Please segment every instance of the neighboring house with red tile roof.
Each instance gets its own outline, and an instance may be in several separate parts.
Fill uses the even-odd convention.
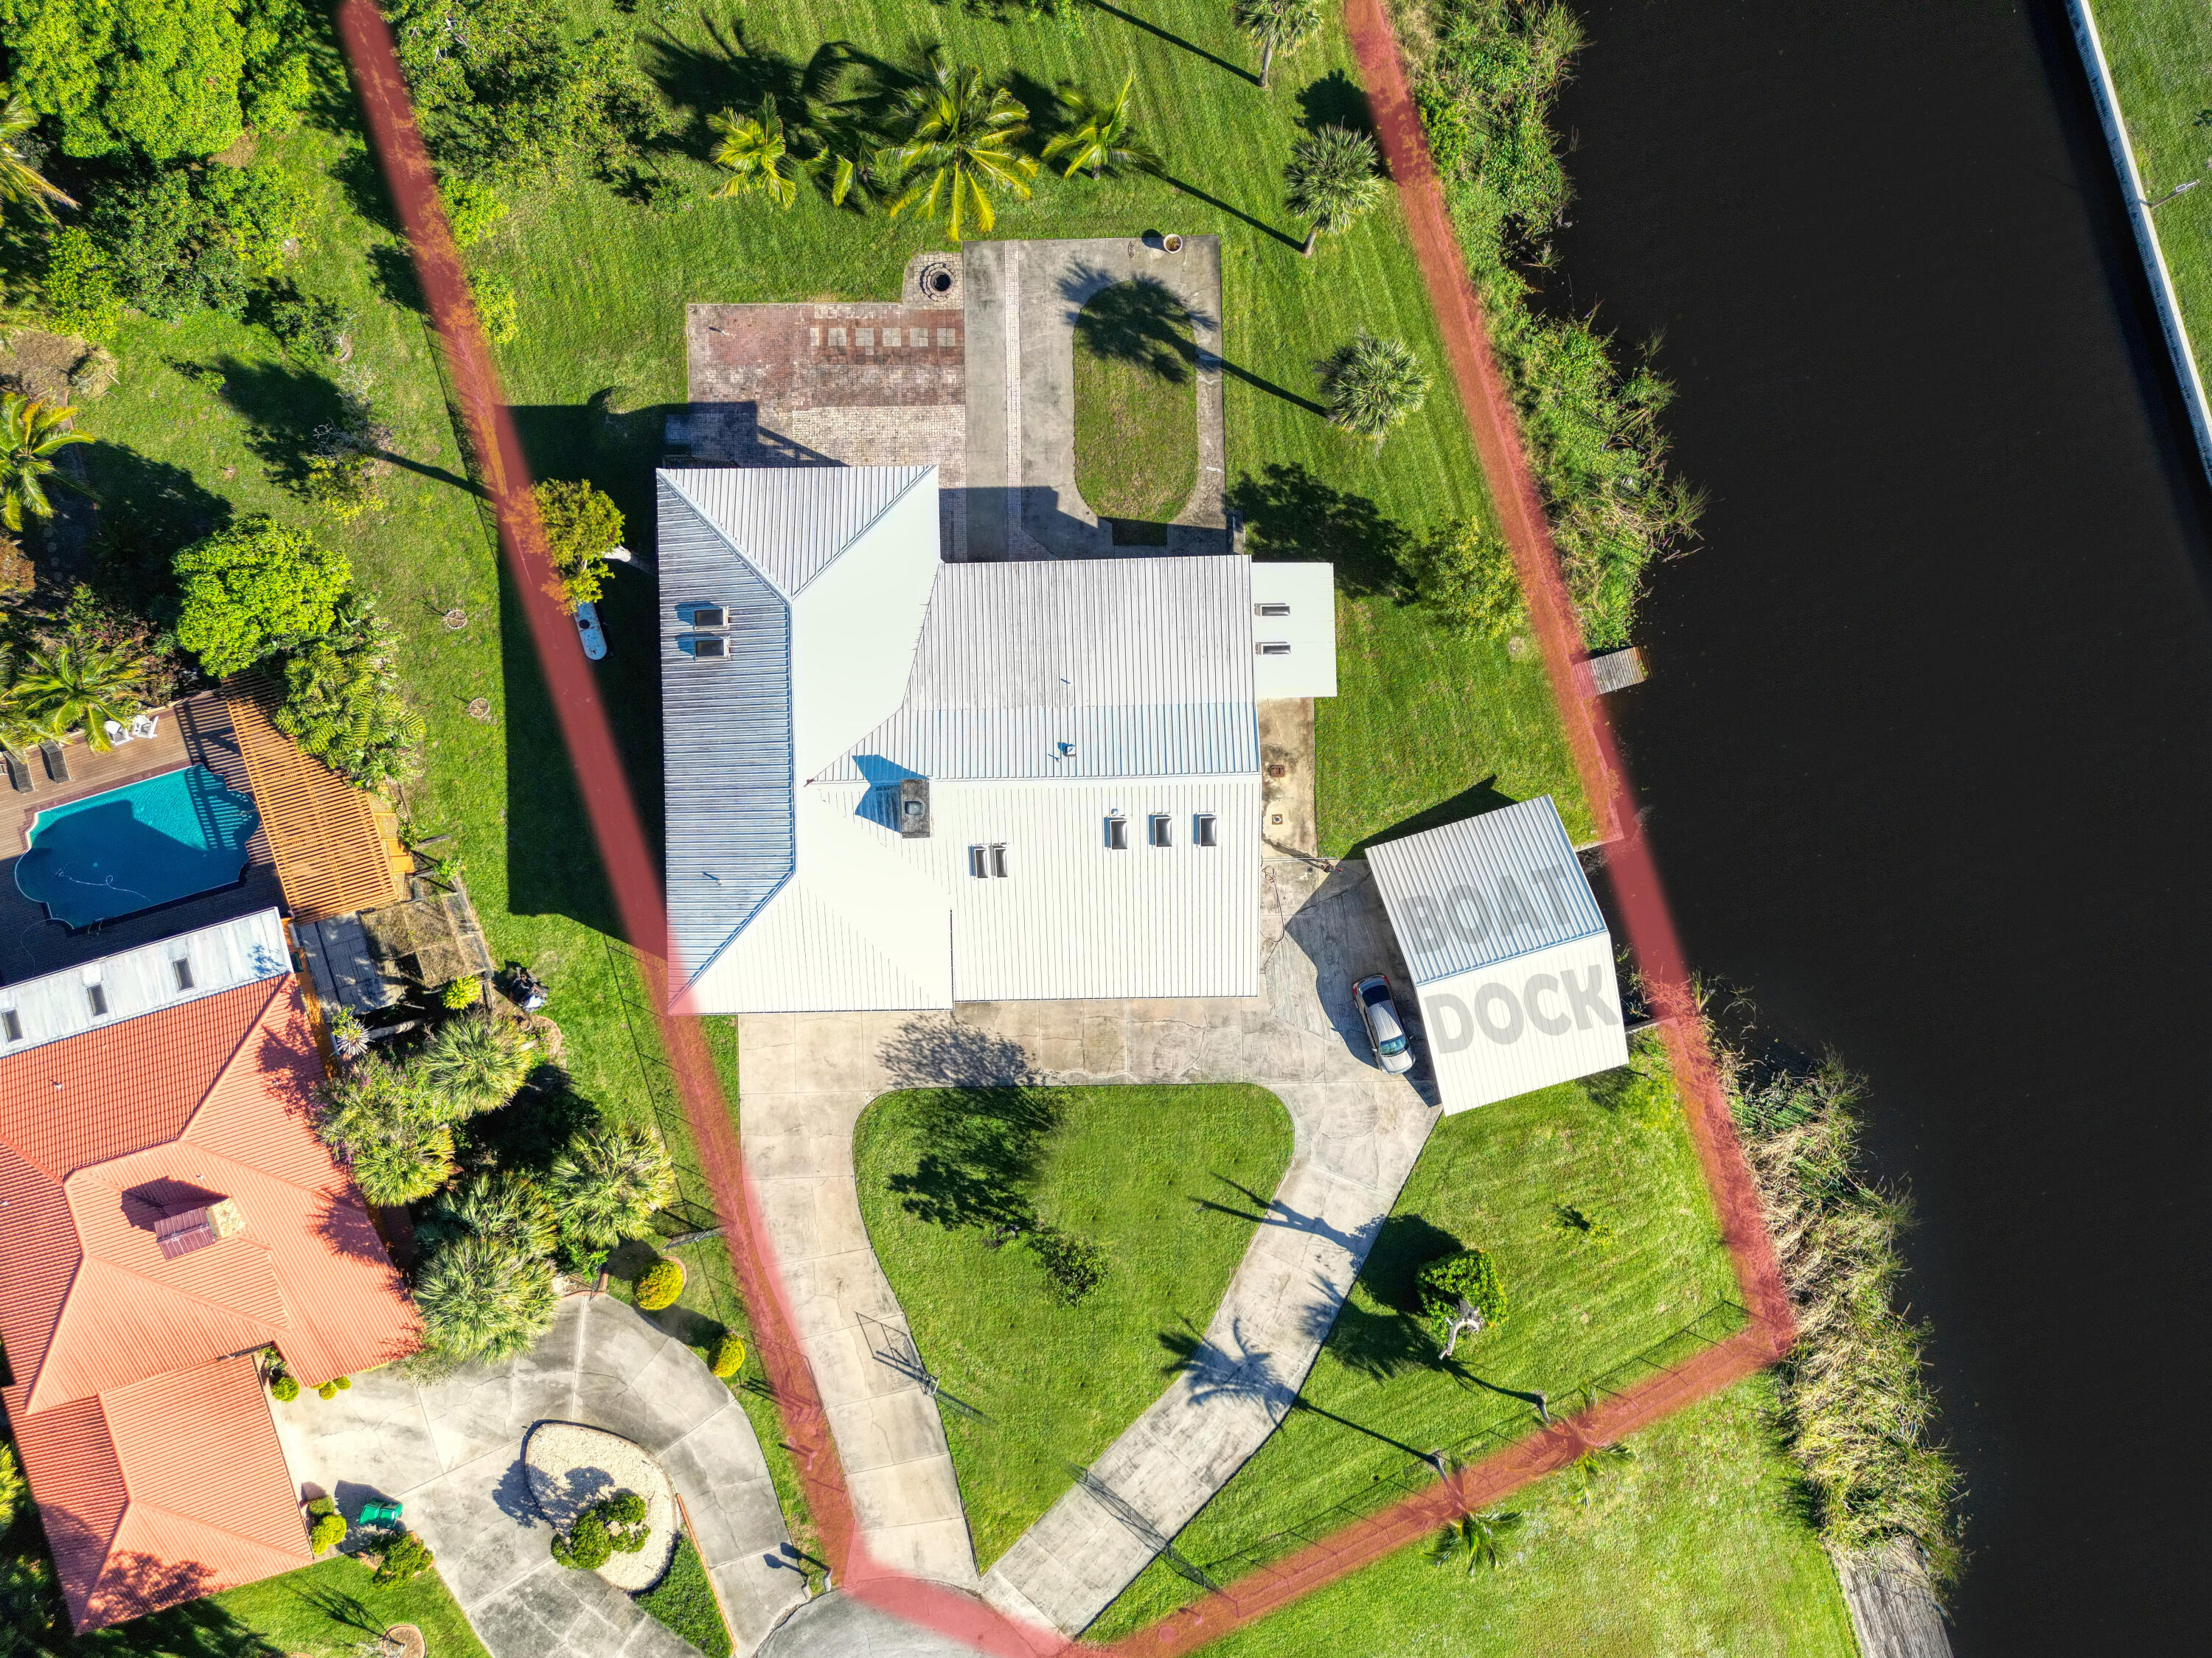
[[[9,1374],[1,1394],[76,1628],[105,1625],[309,1563],[306,1531],[252,1354],[272,1344],[306,1386],[401,1357],[418,1343],[413,1309],[349,1178],[312,1132],[311,1090],[324,1077],[295,978],[288,972],[0,1059],[0,1330]]]

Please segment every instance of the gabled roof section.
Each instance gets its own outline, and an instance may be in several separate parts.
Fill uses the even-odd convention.
[[[1249,562],[1237,556],[945,565],[940,568],[902,708],[822,774],[821,780],[848,781],[891,766],[940,780],[1092,779],[1255,772],[1259,768]]]
[[[665,483],[786,598],[795,596],[901,496],[934,469],[925,467],[824,467],[669,470],[659,474]]]

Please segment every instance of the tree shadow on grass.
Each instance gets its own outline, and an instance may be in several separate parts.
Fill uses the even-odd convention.
[[[305,478],[307,459],[320,434],[342,424],[347,412],[344,398],[335,383],[326,376],[284,361],[246,361],[225,355],[212,366],[221,378],[218,395],[248,423],[248,446],[263,463],[273,481],[295,488]]]
[[[1372,132],[1374,126],[1371,107],[1367,94],[1340,67],[1306,85],[1297,94],[1302,125],[1310,133],[1325,126],[1339,126],[1362,132]]]
[[[910,1174],[894,1175],[886,1184],[908,1212],[924,1223],[949,1230],[977,1229],[1002,1242],[1035,1226],[1030,1193],[1040,1171],[1045,1139],[1060,1120],[1057,1102],[1048,1091],[1021,1086],[925,1090],[912,1096],[906,1105],[922,1149]]]
[[[1290,248],[1303,252],[1303,240],[1248,213],[1185,179],[1164,170],[1158,176],[1172,188],[1232,216]]]
[[[1338,590],[1353,596],[1405,596],[1404,560],[1412,539],[1404,527],[1383,515],[1373,500],[1328,485],[1301,464],[1268,463],[1258,478],[1243,473],[1228,492],[1227,505],[1243,517],[1260,544],[1250,549],[1255,555],[1280,559],[1327,561],[1334,563]]]
[[[1349,858],[1364,858],[1371,847],[1515,804],[1515,799],[1496,787],[1497,778],[1494,774],[1451,796],[1359,840],[1346,855]]]
[[[706,17],[707,41],[702,45],[661,34],[647,41],[647,72],[672,102],[693,112],[678,146],[701,161],[708,159],[717,140],[707,118],[720,112],[751,114],[765,101],[772,102],[788,128],[807,125],[826,102],[837,97],[850,70],[870,61],[843,40],[820,44],[805,62],[748,39],[742,18],[721,21]]]
[[[1256,87],[1260,84],[1260,77],[1256,70],[1231,62],[1128,11],[1124,10],[1103,0],[1091,0],[1096,9],[1183,50]]]
[[[84,446],[88,482],[100,500],[90,583],[105,596],[135,610],[163,615],[173,591],[173,559],[177,550],[231,523],[231,503],[205,489],[185,469],[146,455],[127,445],[100,441]]]
[[[1188,304],[1158,279],[1146,276],[1091,291],[1076,314],[1073,329],[1077,345],[1097,358],[1128,364],[1170,385],[1182,385],[1194,377],[1199,356],[1191,332],[1198,319]],[[1063,293],[1073,303],[1093,285],[1091,273],[1079,269],[1063,281]]]

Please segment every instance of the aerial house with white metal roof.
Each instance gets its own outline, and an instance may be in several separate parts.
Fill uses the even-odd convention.
[[[1609,931],[1549,795],[1369,847],[1369,865],[1413,982],[1445,1110],[1465,1110],[1626,1064],[1626,1032]]]
[[[1261,776],[1255,671],[1274,696],[1334,692],[1333,624],[1296,612],[1333,603],[1325,571],[1274,586],[1238,555],[947,565],[940,562],[937,473],[932,467],[670,469],[658,477],[668,900],[680,1010],[695,1013],[931,1009],[969,1000],[1246,995],[1260,990]]]

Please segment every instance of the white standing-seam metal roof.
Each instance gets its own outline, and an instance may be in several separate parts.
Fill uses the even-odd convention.
[[[1234,556],[962,565],[939,563],[934,469],[845,468],[664,471],[660,477],[660,592],[669,908],[686,1010],[699,1012],[933,1008],[960,999],[1251,994],[1259,989],[1260,769],[1249,562]],[[902,838],[896,799],[904,779],[927,780],[933,834]],[[1149,842],[1153,814],[1175,826],[1167,847]],[[723,655],[699,655],[700,637],[725,641]],[[1107,826],[1117,816],[1130,826],[1117,847]]]
[[[210,926],[187,932],[41,976],[0,987],[0,1054],[12,1054],[291,971],[289,949],[277,910],[269,908]],[[98,987],[100,1011],[91,992]]]
[[[1262,699],[1333,696],[1336,695],[1335,601],[1333,566],[1324,562],[1255,562],[1250,566],[1255,637],[1255,693]]]
[[[1465,1109],[1618,1066],[1626,1060],[1626,1035],[1609,930],[1549,796],[1545,796],[1369,847],[1368,864],[1414,983],[1439,1090],[1447,1110]]]

